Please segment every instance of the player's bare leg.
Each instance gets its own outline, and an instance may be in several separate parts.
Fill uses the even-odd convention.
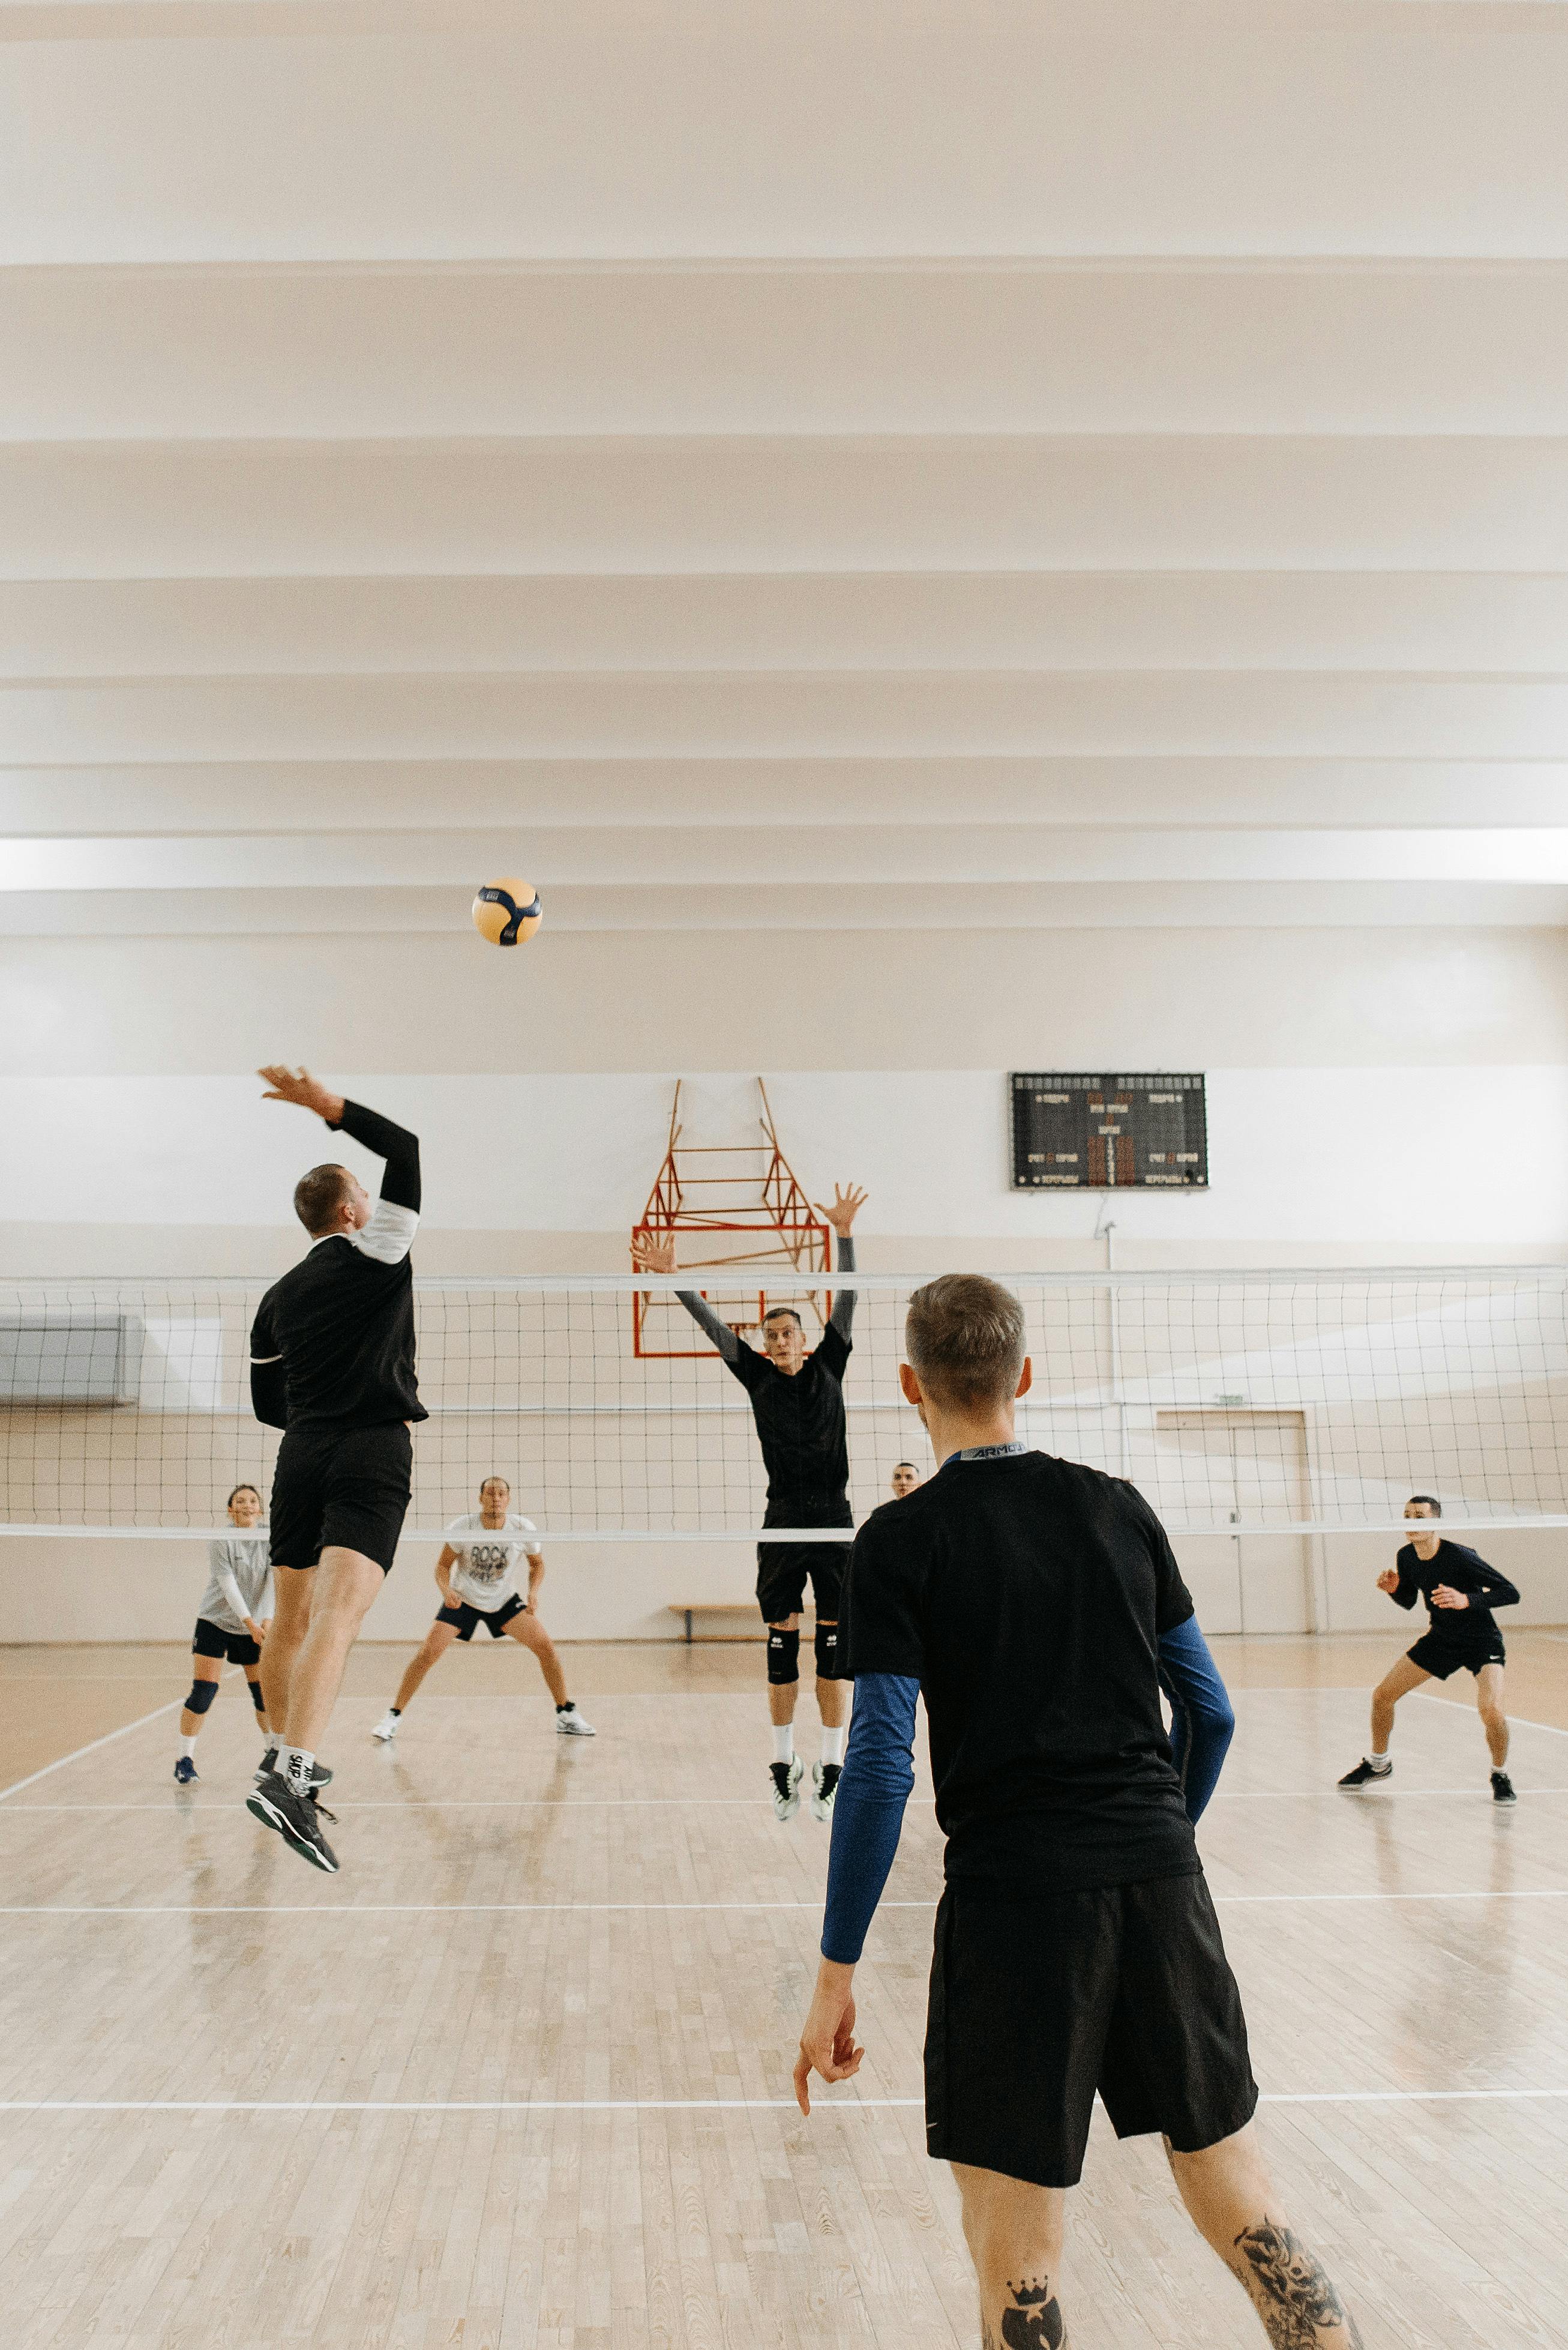
[[[852,1684],[840,1679],[825,1677],[819,1670],[815,1686],[824,1735],[821,1758],[813,1770],[812,1813],[817,1819],[826,1821],[831,1818],[843,1762]],[[837,1619],[818,1618],[818,1630],[837,1633]]]
[[[538,1662],[547,1687],[557,1708],[566,1708],[571,1703],[557,1653],[548,1634],[530,1611],[514,1616],[504,1627],[506,1634],[531,1651]]]
[[[457,1637],[457,1627],[437,1621],[431,1625],[420,1649],[410,1662],[400,1683],[392,1711],[401,1715],[432,1668],[447,1651]]]
[[[1337,1783],[1341,1788],[1358,1788],[1387,1778],[1392,1769],[1388,1752],[1396,1707],[1400,1699],[1433,1677],[1407,1656],[1401,1657],[1374,1690],[1371,1702],[1371,1736],[1366,1756]]]
[[[192,1661],[193,1684],[216,1684],[222,1679],[222,1659],[193,1656]],[[203,1722],[205,1709],[195,1711],[188,1705],[182,1710],[179,1727],[181,1737],[193,1739],[199,1734]]]
[[[326,1547],[314,1572],[317,1586],[310,1601],[308,1627],[287,1673],[286,1711],[278,1724],[281,1741],[290,1748],[316,1754],[328,1728],[350,1649],[369,1609],[384,1586],[385,1575],[378,1562],[343,1546]]]
[[[261,1679],[260,1667],[245,1668],[248,1689],[255,1713],[257,1727],[265,1734],[271,1734],[271,1721],[265,1706],[265,1696]]]
[[[1253,2124],[1201,2152],[1181,2154],[1167,2146],[1168,2158],[1183,2202],[1199,2230],[1247,2291],[1268,2338],[1280,2350],[1360,2350],[1360,2334],[1317,2257],[1291,2230],[1269,2177]]]
[[[1069,2342],[1056,2293],[1062,2261],[1064,2192],[956,2162],[950,2168],[961,2196],[964,2233],[975,2269],[980,2296],[982,2350],[1062,2350]]]
[[[804,1766],[794,1750],[793,1728],[799,1692],[798,1676],[784,1682],[769,1679],[767,1688],[770,1719],[775,1733],[775,1756],[771,1767],[775,1815],[782,1823],[790,1820],[798,1810]],[[798,1611],[768,1624],[769,1635],[776,1632],[798,1635],[800,1619]]]
[[[1509,1722],[1504,1709],[1504,1668],[1495,1661],[1483,1666],[1476,1678],[1478,1708],[1488,1742],[1491,1769],[1491,1789],[1494,1801],[1508,1805],[1518,1799],[1507,1769],[1510,1741]]]
[[[295,1664],[309,1627],[316,1570],[274,1566],[275,1615],[262,1655],[261,1674],[269,1721],[278,1731],[286,1721],[289,1691]]]

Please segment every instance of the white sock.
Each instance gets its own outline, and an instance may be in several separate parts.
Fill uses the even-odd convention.
[[[1366,1756],[1365,1760],[1376,1770],[1384,1770],[1391,1767],[1390,1758],[1386,1754],[1372,1753]]]
[[[193,1759],[196,1738],[195,1733],[188,1736],[182,1735],[179,1738],[182,1755],[187,1759]]]
[[[774,1762],[788,1764],[794,1757],[793,1724],[774,1725]]]
[[[275,1767],[277,1772],[301,1789],[308,1787],[315,1761],[314,1752],[291,1746],[280,1744]]]
[[[824,1765],[842,1765],[846,1743],[846,1732],[845,1727],[831,1728],[825,1724],[822,1730],[821,1761]]]

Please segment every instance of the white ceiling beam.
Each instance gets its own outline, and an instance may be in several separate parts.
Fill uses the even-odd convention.
[[[479,16],[503,31],[431,31],[345,37],[318,6],[291,39],[274,8],[234,38],[17,40],[0,49],[0,258],[16,261],[1029,253],[1563,254],[1568,243],[1568,50],[1552,8],[1288,5],[1197,0],[1175,13],[1149,0],[1064,0],[1051,7],[923,2],[888,10],[827,0],[711,0],[672,16],[623,0],[582,0],[584,5]]]
[[[0,448],[0,577],[15,579],[393,574],[1066,569],[1451,570],[1568,572],[1568,440],[1129,437],[1075,440],[980,438],[603,442],[42,444]]]
[[[536,671],[1268,670],[1568,674],[1568,575],[1278,572],[919,574],[0,581],[0,674],[20,681],[257,675],[452,675]]]
[[[1568,763],[1153,758],[1036,759],[958,757],[944,759],[431,761],[319,762],[0,769],[0,835],[50,837],[449,830],[458,837],[490,829],[518,837],[542,827],[763,828],[804,825],[1091,827],[1184,828],[1473,828],[1479,811],[1491,827],[1557,826],[1568,812]]]
[[[626,270],[496,267],[0,269],[0,440],[232,439],[815,433],[1560,433],[1568,430],[1568,265],[1462,262],[1441,265],[1103,264]]]
[[[7,687],[0,691],[0,758],[16,764],[188,760],[626,756],[1145,754],[1563,760],[1568,757],[1568,682],[1211,672],[1028,675],[1017,672],[953,674],[565,675],[462,679],[254,679]]]
[[[853,886],[864,904],[901,885],[1053,883],[1426,881],[1568,885],[1568,822],[1553,827],[1432,832],[1021,829],[1013,827],[784,827],[726,829],[532,827],[512,831],[353,832],[288,836],[0,839],[0,890],[278,889],[451,884],[472,889],[494,872],[519,871],[543,889],[604,885],[639,889],[734,885],[764,893],[784,884]]]
[[[1560,927],[1568,922],[1568,887],[1462,882],[1122,882],[952,885],[935,906],[929,884],[872,890],[829,883],[647,889],[565,887],[551,890],[545,922],[554,931],[930,930],[936,920],[945,928],[1106,930],[1116,929],[1469,927]],[[493,953],[473,935],[467,918],[472,888],[462,888],[0,892],[0,936],[410,932],[444,933],[477,954]]]

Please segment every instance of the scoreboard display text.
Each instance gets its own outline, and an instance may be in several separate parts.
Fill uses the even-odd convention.
[[[1202,1075],[1044,1073],[1013,1074],[1009,1077],[1012,1189],[1206,1188],[1208,1183],[1205,1082]]]

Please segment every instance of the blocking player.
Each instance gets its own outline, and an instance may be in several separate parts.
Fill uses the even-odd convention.
[[[380,1196],[374,1204],[349,1170],[333,1161],[311,1169],[295,1187],[294,1207],[312,1243],[306,1257],[265,1293],[252,1326],[251,1384],[256,1417],[285,1430],[275,1469],[270,1522],[277,1611],[263,1658],[263,1680],[277,1742],[247,1800],[247,1808],[313,1866],[333,1874],[339,1865],[318,1824],[318,1794],[332,1774],[317,1762],[351,1646],[391,1564],[410,1494],[411,1423],[428,1417],[417,1391],[410,1249],[422,1197],[417,1138],[300,1071],[275,1065],[259,1072],[270,1087],[265,1097],[302,1106],[384,1159]]]
[[[901,1461],[893,1468],[890,1483],[890,1488],[893,1498],[901,1499],[916,1490],[923,1482],[920,1471],[915,1464],[908,1461]]]
[[[827,1326],[815,1348],[808,1352],[799,1315],[793,1307],[774,1308],[763,1319],[761,1353],[749,1347],[692,1291],[676,1293],[749,1395],[768,1480],[764,1527],[852,1527],[843,1380],[851,1349],[855,1294],[837,1293]],[[815,1607],[815,1688],[822,1726],[821,1757],[813,1769],[812,1812],[821,1821],[831,1817],[844,1756],[848,1700],[838,1638],[840,1593],[848,1544],[759,1544],[757,1597],[767,1629],[767,1676],[775,1750],[771,1770],[775,1816],[785,1823],[798,1812],[804,1765],[794,1751],[793,1727],[798,1688],[799,1611],[809,1575]],[[853,1185],[818,1211],[836,1230],[837,1271],[855,1270],[852,1224],[867,1194]],[[667,1274],[675,1271],[674,1243],[649,1239],[633,1244],[641,1269]]]
[[[936,1921],[925,2064],[929,2152],[951,2163],[979,2285],[984,2343],[1054,2350],[1067,2339],[1059,2297],[1064,2191],[1078,2180],[1096,2088],[1118,2137],[1160,2132],[1187,2211],[1251,2298],[1270,2340],[1297,2350],[1355,2350],[1358,2333],[1314,2252],[1293,2233],[1269,2178],[1251,2121],[1257,2101],[1244,2019],[1161,1722],[1158,1636],[1190,1620],[1193,1607],[1159,1522],[1133,1487],[1092,1469],[1030,1451],[1014,1438],[1014,1402],[1032,1379],[1018,1301],[991,1280],[959,1274],[927,1284],[910,1301],[900,1382],[927,1425],[940,1469],[919,1492],[877,1510],[857,1534],[845,1596],[848,1660],[857,1682],[853,1732],[834,1822],[821,1965],[794,2074],[798,2103],[808,2113],[811,2073],[838,2083],[859,2070],[852,1975],[895,1854],[911,1778],[917,1698],[923,1694],[947,1884]]]
[[[1490,1782],[1494,1802],[1511,1804],[1518,1799],[1506,1767],[1510,1739],[1504,1703],[1504,1645],[1492,1611],[1519,1602],[1520,1591],[1469,1548],[1416,1526],[1441,1517],[1441,1503],[1429,1495],[1414,1495],[1402,1513],[1413,1524],[1412,1539],[1398,1551],[1395,1567],[1378,1575],[1376,1587],[1408,1611],[1420,1596],[1427,1604],[1429,1628],[1380,1681],[1372,1697],[1370,1750],[1337,1783],[1341,1788],[1355,1789],[1387,1780],[1394,1769],[1388,1748],[1397,1700],[1432,1677],[1443,1680],[1462,1669],[1471,1673],[1491,1762]]]
[[[180,1718],[180,1752],[172,1772],[177,1783],[187,1786],[199,1779],[194,1760],[195,1744],[206,1714],[215,1700],[225,1660],[243,1668],[260,1728],[265,1739],[270,1730],[260,1680],[260,1658],[273,1608],[273,1584],[267,1536],[261,1529],[263,1501],[256,1488],[245,1482],[233,1489],[226,1512],[236,1531],[234,1536],[217,1539],[209,1545],[209,1582],[199,1608],[192,1641],[192,1686]]]
[[[443,1603],[422,1646],[403,1674],[394,1702],[371,1731],[383,1743],[395,1739],[404,1712],[428,1673],[455,1639],[469,1643],[482,1625],[493,1639],[509,1636],[535,1654],[556,1705],[557,1733],[587,1738],[596,1734],[567,1693],[557,1651],[536,1615],[537,1594],[545,1574],[544,1554],[532,1521],[510,1511],[510,1486],[505,1479],[494,1474],[482,1482],[479,1512],[456,1517],[446,1529],[448,1538],[436,1562],[435,1577]],[[527,1559],[527,1596],[518,1589],[523,1560]]]

